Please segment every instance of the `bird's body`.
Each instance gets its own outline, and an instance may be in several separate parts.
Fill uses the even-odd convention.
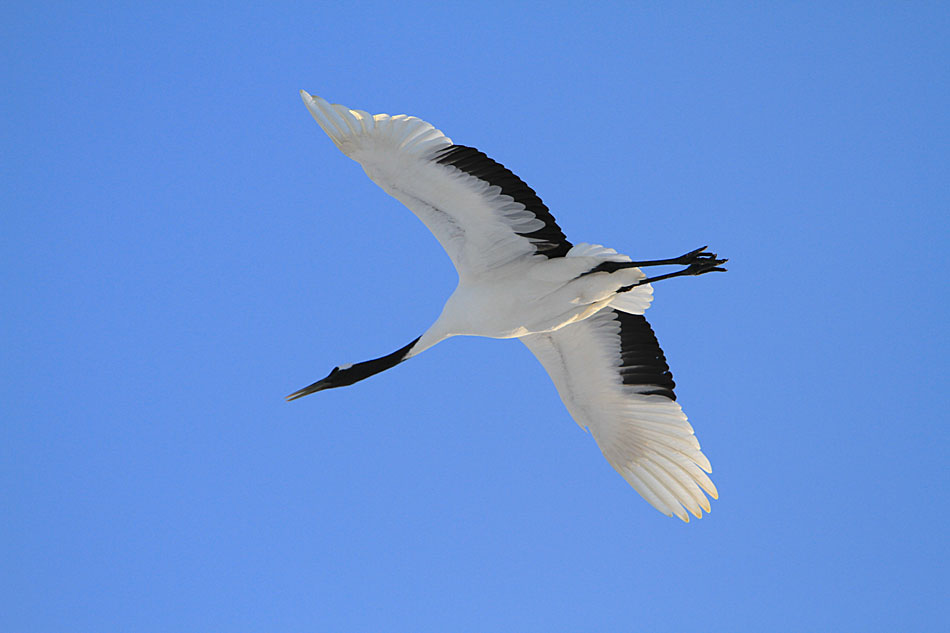
[[[446,303],[442,314],[433,327],[432,334],[470,335],[494,338],[512,338],[554,330],[588,317],[607,305],[615,295],[618,283],[633,284],[646,277],[638,268],[628,268],[612,276],[605,275],[580,276],[603,262],[602,257],[572,256],[573,251],[561,258],[551,259],[534,257],[513,262],[460,283]]]
[[[688,520],[687,510],[698,517],[710,507],[704,492],[715,498],[718,493],[706,474],[711,468],[673,394],[674,382],[653,332],[642,315],[652,301],[651,281],[684,274],[695,275],[717,270],[723,261],[701,249],[670,260],[634,262],[627,256],[599,245],[570,243],[534,191],[504,167],[473,148],[454,144],[437,129],[415,117],[374,115],[332,104],[300,91],[309,111],[341,151],[361,164],[370,179],[413,211],[437,237],[456,267],[460,282],[433,325],[420,337],[394,353],[370,361],[337,367],[326,378],[287,397],[293,399],[324,389],[347,385],[392,367],[451,336],[462,335],[520,339],[534,353],[551,376],[569,412],[582,428],[588,428],[612,466],[659,511]],[[684,264],[687,269],[648,279],[640,266]]]

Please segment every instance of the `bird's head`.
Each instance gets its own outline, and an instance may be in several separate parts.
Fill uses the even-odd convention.
[[[350,385],[369,376],[365,372],[353,371],[355,366],[349,363],[340,366],[334,367],[328,375],[324,378],[287,396],[286,400],[291,401],[322,390]]]
[[[396,365],[406,358],[412,348],[420,338],[417,338],[406,346],[388,355],[375,359],[354,364],[345,364],[334,368],[325,378],[310,385],[286,397],[288,401],[294,400],[313,393],[327,389],[346,386],[350,385],[390,368]]]

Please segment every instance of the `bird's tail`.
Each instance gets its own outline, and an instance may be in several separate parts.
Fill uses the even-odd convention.
[[[649,308],[653,298],[653,289],[648,283],[634,288],[626,292],[615,295],[609,303],[610,307],[623,312],[636,315],[642,315]],[[629,256],[619,253],[614,249],[597,244],[578,243],[567,253],[567,257],[594,257],[601,258],[605,261],[620,262],[628,262],[632,260]]]
[[[615,295],[608,305],[613,308],[622,312],[635,315],[642,315],[650,306],[653,299],[653,290],[651,284],[646,284],[634,288],[626,292]]]

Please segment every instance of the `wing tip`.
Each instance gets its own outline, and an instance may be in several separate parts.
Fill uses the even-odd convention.
[[[310,94],[304,90],[300,90],[300,95],[307,109],[323,130],[340,149],[346,136],[351,133],[345,121],[329,102],[319,96]]]
[[[399,115],[392,117],[386,114],[373,115],[361,110],[354,110],[339,104],[332,104],[318,96],[300,89],[300,95],[308,110],[324,131],[344,154],[353,158],[360,149],[374,149],[384,147],[393,150],[417,154],[423,154],[435,148],[451,145],[451,140],[429,123],[413,116]]]
[[[703,513],[712,513],[709,498],[718,499],[718,491],[708,478],[698,478],[684,471],[691,481],[684,482],[669,474],[659,463],[655,464],[649,460],[643,461],[637,460],[625,466],[621,466],[611,463],[630,485],[652,506],[667,517],[675,516],[686,523],[690,522],[690,514],[699,519],[703,518]],[[692,490],[691,485],[697,489]]]

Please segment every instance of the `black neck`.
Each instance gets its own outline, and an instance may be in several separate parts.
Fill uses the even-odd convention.
[[[337,387],[350,385],[393,367],[403,361],[410,350],[420,338],[417,338],[407,345],[388,355],[375,359],[354,364],[346,369],[335,369],[327,378],[334,377],[331,387]]]

